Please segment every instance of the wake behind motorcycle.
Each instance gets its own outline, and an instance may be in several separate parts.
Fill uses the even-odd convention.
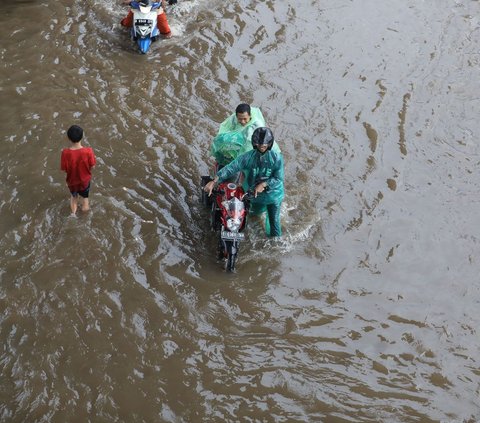
[[[250,193],[245,193],[242,187],[233,182],[224,182],[219,184],[218,188],[213,190],[210,198],[203,188],[212,179],[208,176],[202,176],[202,203],[211,210],[210,222],[212,230],[216,232],[218,237],[217,256],[218,260],[225,260],[225,268],[227,272],[233,272],[235,269],[240,243],[245,237],[244,231],[246,227],[249,204]]]

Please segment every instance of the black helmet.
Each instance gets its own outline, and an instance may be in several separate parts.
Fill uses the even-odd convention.
[[[140,0],[139,2],[140,6],[146,7],[150,6],[150,0]]]
[[[269,128],[265,127],[259,127],[253,132],[251,140],[252,141],[252,145],[255,150],[258,146],[263,145],[268,145],[268,150],[271,150],[272,147],[274,142],[274,137],[272,132]]]

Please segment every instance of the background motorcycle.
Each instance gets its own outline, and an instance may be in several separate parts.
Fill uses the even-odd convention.
[[[245,237],[244,230],[246,226],[249,203],[250,193],[245,194],[241,186],[231,182],[224,182],[219,184],[218,188],[213,190],[210,197],[203,189],[203,187],[212,179],[208,176],[203,176],[202,179],[202,201],[205,206],[211,209],[211,228],[218,233],[218,259],[225,259],[225,268],[227,272],[234,272],[238,255],[240,241],[244,240]]]
[[[133,19],[133,25],[131,31],[131,38],[136,41],[140,51],[144,54],[148,52],[152,42],[155,41],[160,34],[157,24],[157,10],[162,6],[162,2],[150,2],[146,5],[132,3]]]

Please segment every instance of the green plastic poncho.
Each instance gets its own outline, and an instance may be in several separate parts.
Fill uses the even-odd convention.
[[[256,107],[251,107],[251,119],[244,127],[238,122],[235,112],[221,123],[217,136],[213,139],[210,151],[212,155],[219,165],[225,166],[241,154],[248,151],[252,150],[251,137],[256,128],[266,126],[264,118],[260,109]],[[278,145],[274,142],[273,150],[280,152]]]
[[[243,186],[244,190],[253,189],[259,182],[266,182],[268,188],[263,192],[258,194],[256,198],[251,199],[251,204],[267,205],[281,202],[284,197],[284,163],[282,154],[272,149],[262,154],[257,150],[251,150],[241,155],[229,164],[218,171],[217,175],[220,182],[228,179],[239,172],[243,172],[245,175]]]

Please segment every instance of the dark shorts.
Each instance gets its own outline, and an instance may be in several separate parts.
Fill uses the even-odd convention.
[[[76,197],[79,195],[83,198],[87,198],[89,197],[90,183],[89,183],[85,190],[81,191],[71,191],[71,195],[74,197]]]

